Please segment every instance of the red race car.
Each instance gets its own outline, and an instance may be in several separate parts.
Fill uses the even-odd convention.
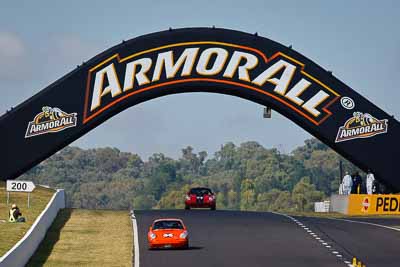
[[[159,219],[154,221],[152,225],[149,229],[148,236],[148,241],[149,249],[162,248],[188,248],[189,244],[188,231],[182,220],[178,219]]]
[[[185,203],[185,209],[189,210],[191,208],[210,208],[211,210],[215,210],[216,208],[216,198],[215,194],[208,188],[198,187],[197,188],[193,188],[187,193]]]

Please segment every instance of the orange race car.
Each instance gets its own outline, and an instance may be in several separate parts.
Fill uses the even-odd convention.
[[[178,219],[170,219],[159,219],[154,221],[152,225],[149,229],[148,235],[148,239],[149,249],[162,248],[188,248],[189,246],[188,231],[182,220]]]

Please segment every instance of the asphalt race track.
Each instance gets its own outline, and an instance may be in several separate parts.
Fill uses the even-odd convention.
[[[240,212],[234,211],[217,211],[201,210],[179,211],[175,210],[169,211],[135,211],[138,225],[140,254],[140,267],[147,267],[182,267],[205,267],[220,267],[224,266],[237,267],[293,266],[300,267],[322,266],[327,267],[346,266],[342,259],[336,257],[303,229],[290,219],[283,216],[270,213]],[[189,231],[190,241],[190,250],[161,250],[149,251],[147,247],[147,230],[155,218],[175,217],[183,219]]]
[[[368,267],[379,267],[400,266],[400,231],[397,231],[377,226],[357,223],[347,221],[315,218],[295,217],[302,222],[326,241],[334,244],[337,250],[346,256],[351,255],[355,256],[361,260]],[[358,221],[378,224],[391,227],[394,226],[400,226],[400,219],[389,218],[385,219],[381,218],[375,219],[361,218],[359,219],[350,219],[353,221]]]

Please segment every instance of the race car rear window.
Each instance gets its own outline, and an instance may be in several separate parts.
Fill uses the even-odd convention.
[[[183,229],[183,226],[181,222],[179,221],[157,221],[156,223],[155,221],[153,228],[154,230],[159,229]]]
[[[212,194],[211,190],[207,188],[192,188],[189,192],[189,194],[203,195],[206,194]]]

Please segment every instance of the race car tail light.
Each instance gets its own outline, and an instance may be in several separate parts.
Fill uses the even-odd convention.
[[[215,195],[209,195],[209,201],[214,201],[216,199]]]
[[[189,232],[185,231],[181,233],[180,236],[181,239],[185,239],[188,235],[188,233]]]

